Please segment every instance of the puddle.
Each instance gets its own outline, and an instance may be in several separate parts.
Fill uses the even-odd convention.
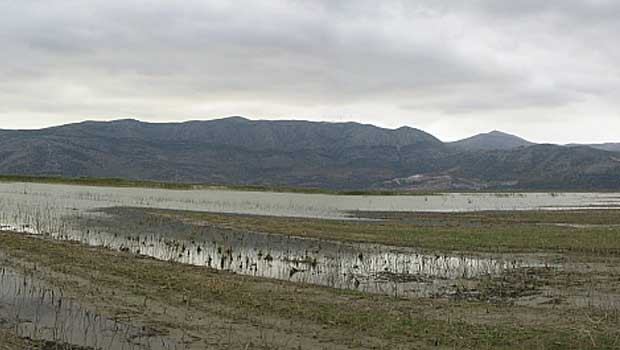
[[[146,349],[165,350],[180,349],[175,342],[158,335],[154,335],[148,329],[127,325],[99,315],[82,307],[71,299],[64,297],[62,289],[49,286],[42,281],[28,275],[22,274],[6,266],[3,266],[0,260],[0,327],[10,331],[19,337],[96,349],[125,350],[139,350]]]

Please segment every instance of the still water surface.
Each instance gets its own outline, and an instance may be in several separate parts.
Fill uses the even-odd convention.
[[[523,210],[589,208],[620,208],[620,194],[616,193],[472,193],[453,193],[424,196],[345,196],[313,194],[256,192],[224,190],[194,190],[184,191],[153,189],[98,187],[18,183],[0,183],[0,207],[19,203],[25,207],[38,207],[41,211],[54,210],[85,210],[110,207],[141,207],[246,214],[325,218],[344,218],[352,211],[393,211],[416,212],[422,211],[441,212],[495,210]]]

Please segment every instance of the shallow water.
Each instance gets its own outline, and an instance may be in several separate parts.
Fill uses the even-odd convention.
[[[211,227],[196,226],[173,219],[159,217],[155,220],[141,209],[117,208],[85,216],[65,218],[65,227],[62,231],[45,233],[51,238],[78,241],[88,245],[135,253],[163,260],[213,268],[241,274],[364,292],[403,296],[438,296],[453,293],[456,281],[471,280],[486,276],[497,276],[507,270],[528,266],[539,266],[536,262],[511,261],[489,258],[422,254],[416,249],[363,243],[350,243],[248,232],[232,232]],[[21,227],[22,231],[34,232],[32,228]]]
[[[14,332],[16,336],[26,338],[94,348],[116,350],[165,349],[180,349],[175,342],[160,336],[149,334],[147,330],[117,322],[111,319],[103,317],[83,307],[69,298],[64,297],[62,289],[56,287],[52,288],[42,281],[32,276],[20,273],[2,264],[0,259],[0,327]]]
[[[527,266],[540,266],[538,262],[506,261],[501,259],[460,256],[428,256],[413,249],[366,244],[350,244],[253,233],[227,232],[211,228],[198,228],[178,222],[147,222],[139,210],[117,211],[113,217],[101,212],[114,207],[134,207],[302,217],[345,218],[351,211],[447,211],[557,209],[578,207],[595,208],[620,204],[619,194],[580,193],[546,194],[542,193],[504,194],[449,194],[429,196],[344,196],[212,190],[178,191],[153,189],[95,187],[16,183],[0,183],[0,223],[6,229],[45,235],[58,239],[76,240],[89,245],[99,246],[146,255],[159,259],[226,270],[237,273],[367,292],[401,295],[434,296],[449,293],[455,288],[455,281],[479,278],[484,275],[497,275],[507,270]]]
[[[81,211],[109,207],[141,207],[245,214],[324,218],[343,218],[353,211],[403,211],[410,212],[421,211],[442,212],[496,210],[518,210],[584,208],[618,208],[620,204],[620,194],[613,193],[454,193],[426,196],[343,196],[314,194],[255,192],[224,190],[193,190],[187,191],[152,189],[99,187],[21,183],[0,183],[0,214],[7,215],[5,208],[17,205],[28,211],[36,207],[41,213],[76,210]]]

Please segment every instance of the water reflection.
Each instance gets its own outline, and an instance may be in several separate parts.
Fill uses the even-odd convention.
[[[46,233],[56,239],[79,241],[84,244],[140,254],[162,260],[207,267],[242,274],[344,289],[352,289],[364,292],[404,296],[439,296],[451,292],[457,280],[475,279],[487,275],[496,276],[507,270],[524,266],[522,262],[478,257],[437,255],[425,255],[413,249],[371,244],[340,242],[247,232],[232,232],[214,227],[195,226],[177,220],[161,218],[155,220],[141,209],[113,209],[87,215],[65,219],[66,229]],[[28,232],[37,232],[30,226],[20,228]]]
[[[29,339],[50,341],[58,344],[68,344],[99,349],[124,350],[157,349],[177,349],[177,345],[173,342],[160,336],[150,334],[148,329],[126,325],[104,317],[85,309],[71,299],[64,297],[62,289],[50,287],[40,280],[28,275],[21,274],[5,266],[0,268],[0,327],[10,329],[16,336]]]

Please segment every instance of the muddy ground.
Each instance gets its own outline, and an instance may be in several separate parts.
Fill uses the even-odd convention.
[[[210,225],[221,230],[256,230],[273,234],[310,234],[314,237],[331,235],[332,239],[345,238],[346,232],[354,232],[356,237],[371,241],[373,233],[383,244],[404,241],[432,251],[439,249],[443,238],[447,251],[462,251],[469,247],[472,254],[487,254],[495,239],[485,240],[494,230],[507,236],[502,249],[516,257],[531,254],[548,261],[548,266],[519,269],[502,276],[483,278],[475,283],[458,286],[456,293],[440,298],[397,298],[238,275],[206,268],[156,260],[132,254],[7,232],[0,233],[0,251],[4,254],[1,264],[41,279],[62,289],[66,296],[102,315],[147,327],[149,331],[179,340],[185,349],[468,349],[620,349],[620,258],[617,254],[618,228],[613,227],[620,219],[614,211],[598,214],[550,214],[541,218],[539,214],[456,216],[429,215],[424,217],[396,216],[381,224],[308,221],[223,215],[173,213],[176,220],[191,220],[194,225]],[[0,328],[0,349],[63,348],[61,344],[43,344],[13,337],[10,328]],[[576,222],[604,227],[558,227],[549,224]],[[520,232],[528,232],[537,239],[524,240],[517,237]]]

